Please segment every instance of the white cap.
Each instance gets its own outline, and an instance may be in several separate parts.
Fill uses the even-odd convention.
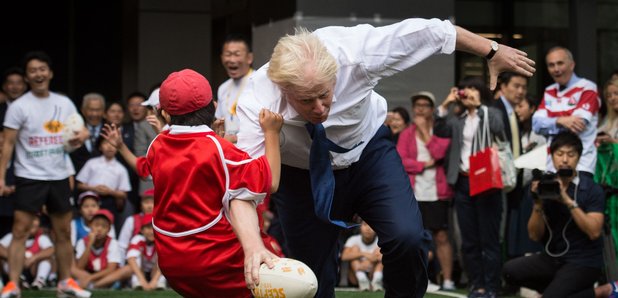
[[[424,98],[429,99],[433,106],[435,106],[436,102],[435,97],[432,92],[426,91],[421,91],[417,93],[416,93],[411,96],[411,99],[413,103],[419,98]]]
[[[142,106],[149,106],[154,107],[157,109],[161,108],[160,107],[159,94],[159,89],[161,88],[156,88],[150,95],[147,100],[141,103]]]

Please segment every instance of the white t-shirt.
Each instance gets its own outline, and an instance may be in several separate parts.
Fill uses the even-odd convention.
[[[104,185],[112,189],[127,192],[131,191],[131,187],[127,169],[115,159],[108,161],[104,156],[100,156],[89,159],[77,175],[76,180],[83,183],[94,186],[99,185]]]
[[[65,96],[51,92],[48,98],[37,98],[31,92],[27,92],[12,104],[8,108],[3,126],[18,130],[15,151],[15,176],[37,180],[62,180],[69,176],[63,143],[62,130],[64,121],[71,115],[78,113],[72,101]]]
[[[124,255],[125,254],[133,236],[134,226],[135,222],[134,221],[134,217],[132,216],[128,216],[125,220],[121,228],[120,233],[118,239],[119,245],[121,249],[121,253]]]
[[[414,191],[417,201],[432,202],[437,201],[438,199],[436,181],[436,168],[432,167],[424,170],[424,171],[416,175],[415,176],[415,184]],[[424,162],[429,161],[431,157],[430,153],[425,144],[418,136],[416,136],[417,152],[417,160],[420,162]]]
[[[146,239],[142,234],[138,234],[133,236],[130,242],[131,247],[127,253],[127,259],[135,257],[139,267],[145,272],[152,272],[156,264],[157,260],[155,249],[154,243],[151,245],[146,245]],[[152,256],[149,260],[138,247],[142,246],[145,248],[147,255]]]
[[[111,239],[107,252],[107,264],[116,263],[120,264],[122,259],[118,243],[115,239]],[[82,256],[85,251],[85,245],[83,237],[77,242],[76,249],[76,258],[78,259]],[[101,271],[103,268],[100,267],[101,264],[99,262],[95,262],[92,264],[95,272]],[[101,248],[92,250],[92,253],[97,256],[100,256],[104,248]]]
[[[71,242],[73,247],[75,247],[78,239],[77,238],[77,228],[75,220],[77,220],[81,221],[82,227],[88,232],[90,232],[90,228],[88,226],[84,221],[83,217],[80,216],[79,218],[71,220]],[[113,223],[110,228],[110,232],[108,234],[112,239],[116,239],[116,236],[115,227]]]
[[[38,244],[41,250],[43,250],[53,246],[52,242],[48,236],[44,234],[43,234],[38,237]],[[0,241],[0,246],[2,246],[8,249],[12,239],[12,233],[7,233]],[[26,245],[25,243],[26,250],[33,246],[35,238],[30,238],[26,240]]]
[[[362,240],[362,235],[358,234],[359,235],[354,235],[349,237],[346,242],[344,246],[345,248],[351,247],[358,246],[361,252],[368,252],[370,253],[374,251],[378,248],[378,237],[376,236],[373,242],[369,244],[364,243]]]
[[[254,69],[250,69],[248,73],[241,78],[237,80],[231,78],[227,80],[222,84],[220,86],[218,90],[218,103],[215,115],[216,118],[223,118],[225,121],[225,133],[229,135],[235,135],[238,133],[240,121],[236,113],[236,108],[238,100],[250,77]]]

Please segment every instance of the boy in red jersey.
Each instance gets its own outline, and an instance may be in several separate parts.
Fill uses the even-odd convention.
[[[259,283],[258,269],[262,262],[273,268],[272,259],[277,257],[266,249],[260,235],[255,206],[278,187],[280,173],[279,132],[282,125],[282,117],[265,109],[260,112],[260,123],[266,137],[266,155],[254,159],[217,135],[209,126],[214,120],[214,109],[210,85],[204,77],[192,70],[184,70],[170,74],[160,87],[160,99],[162,114],[170,126],[169,130],[161,132],[153,141],[146,156],[138,158],[129,153],[114,127],[107,126],[103,134],[112,144],[116,144],[120,152],[141,177],[151,175],[155,186],[155,203],[153,219],[159,266],[172,288],[185,297],[251,297],[250,289]]]

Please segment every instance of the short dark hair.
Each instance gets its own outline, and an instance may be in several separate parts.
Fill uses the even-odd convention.
[[[525,79],[527,83],[528,79],[526,76],[525,76],[521,74],[513,72],[502,72],[498,77],[498,81],[500,85],[508,85],[512,78],[515,77],[520,77]]]
[[[202,125],[206,125],[211,126],[216,117],[214,116],[215,110],[214,103],[212,100],[208,105],[195,111],[186,114],[180,115],[170,115],[170,125],[196,126]]]
[[[243,34],[237,33],[229,33],[225,38],[223,44],[224,45],[230,42],[240,42],[244,43],[247,48],[248,52],[251,53],[252,49],[250,41],[248,37]]]
[[[4,71],[2,79],[2,84],[3,84],[7,81],[9,76],[14,75],[20,75],[23,79],[25,75],[23,69],[15,66],[16,67],[11,67]]]
[[[396,113],[400,115],[404,121],[405,124],[409,124],[410,122],[410,118],[409,114],[405,108],[401,107],[396,107],[390,112]]]
[[[581,140],[578,135],[570,131],[562,131],[555,136],[552,141],[550,145],[550,153],[552,154],[560,148],[566,146],[571,147],[576,150],[579,156],[581,157],[583,150],[583,145]]]
[[[131,93],[126,97],[127,104],[128,102],[128,100],[134,97],[140,97],[144,99],[145,100],[147,100],[147,96],[141,92],[139,91],[135,91]]]
[[[112,106],[116,105],[120,106],[120,107],[125,115],[126,113],[126,108],[124,104],[122,102],[118,101],[114,101],[109,103],[108,103],[105,108],[104,112],[107,113]]]
[[[27,68],[28,63],[33,60],[38,60],[46,63],[51,70],[52,68],[52,63],[51,59],[48,54],[42,51],[31,51],[27,53],[26,53],[23,59],[23,69],[26,70]]]
[[[487,106],[491,106],[493,98],[492,94],[484,80],[478,76],[466,76],[459,82],[458,87],[460,89],[468,88],[472,88],[478,90],[480,94],[481,103]]]

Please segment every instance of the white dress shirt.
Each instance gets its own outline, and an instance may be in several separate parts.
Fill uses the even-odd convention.
[[[455,50],[456,38],[456,28],[449,22],[436,19],[408,19],[401,22],[382,27],[374,27],[366,24],[353,27],[328,27],[316,30],[314,34],[320,39],[339,65],[333,99],[328,119],[323,123],[328,138],[341,147],[350,148],[360,145],[347,153],[332,153],[332,161],[334,169],[346,168],[358,160],[364,148],[384,122],[387,110],[386,100],[378,94],[373,89],[381,78],[390,76],[409,68],[436,53],[451,53]],[[268,63],[254,73],[239,100],[238,113],[240,120],[240,128],[237,146],[254,157],[264,155],[264,139],[263,132],[259,124],[259,112],[263,108],[282,114],[284,123],[281,133],[281,158],[283,164],[305,169],[309,169],[309,152],[311,140],[304,125],[306,121],[282,98],[279,88],[267,78]]]

